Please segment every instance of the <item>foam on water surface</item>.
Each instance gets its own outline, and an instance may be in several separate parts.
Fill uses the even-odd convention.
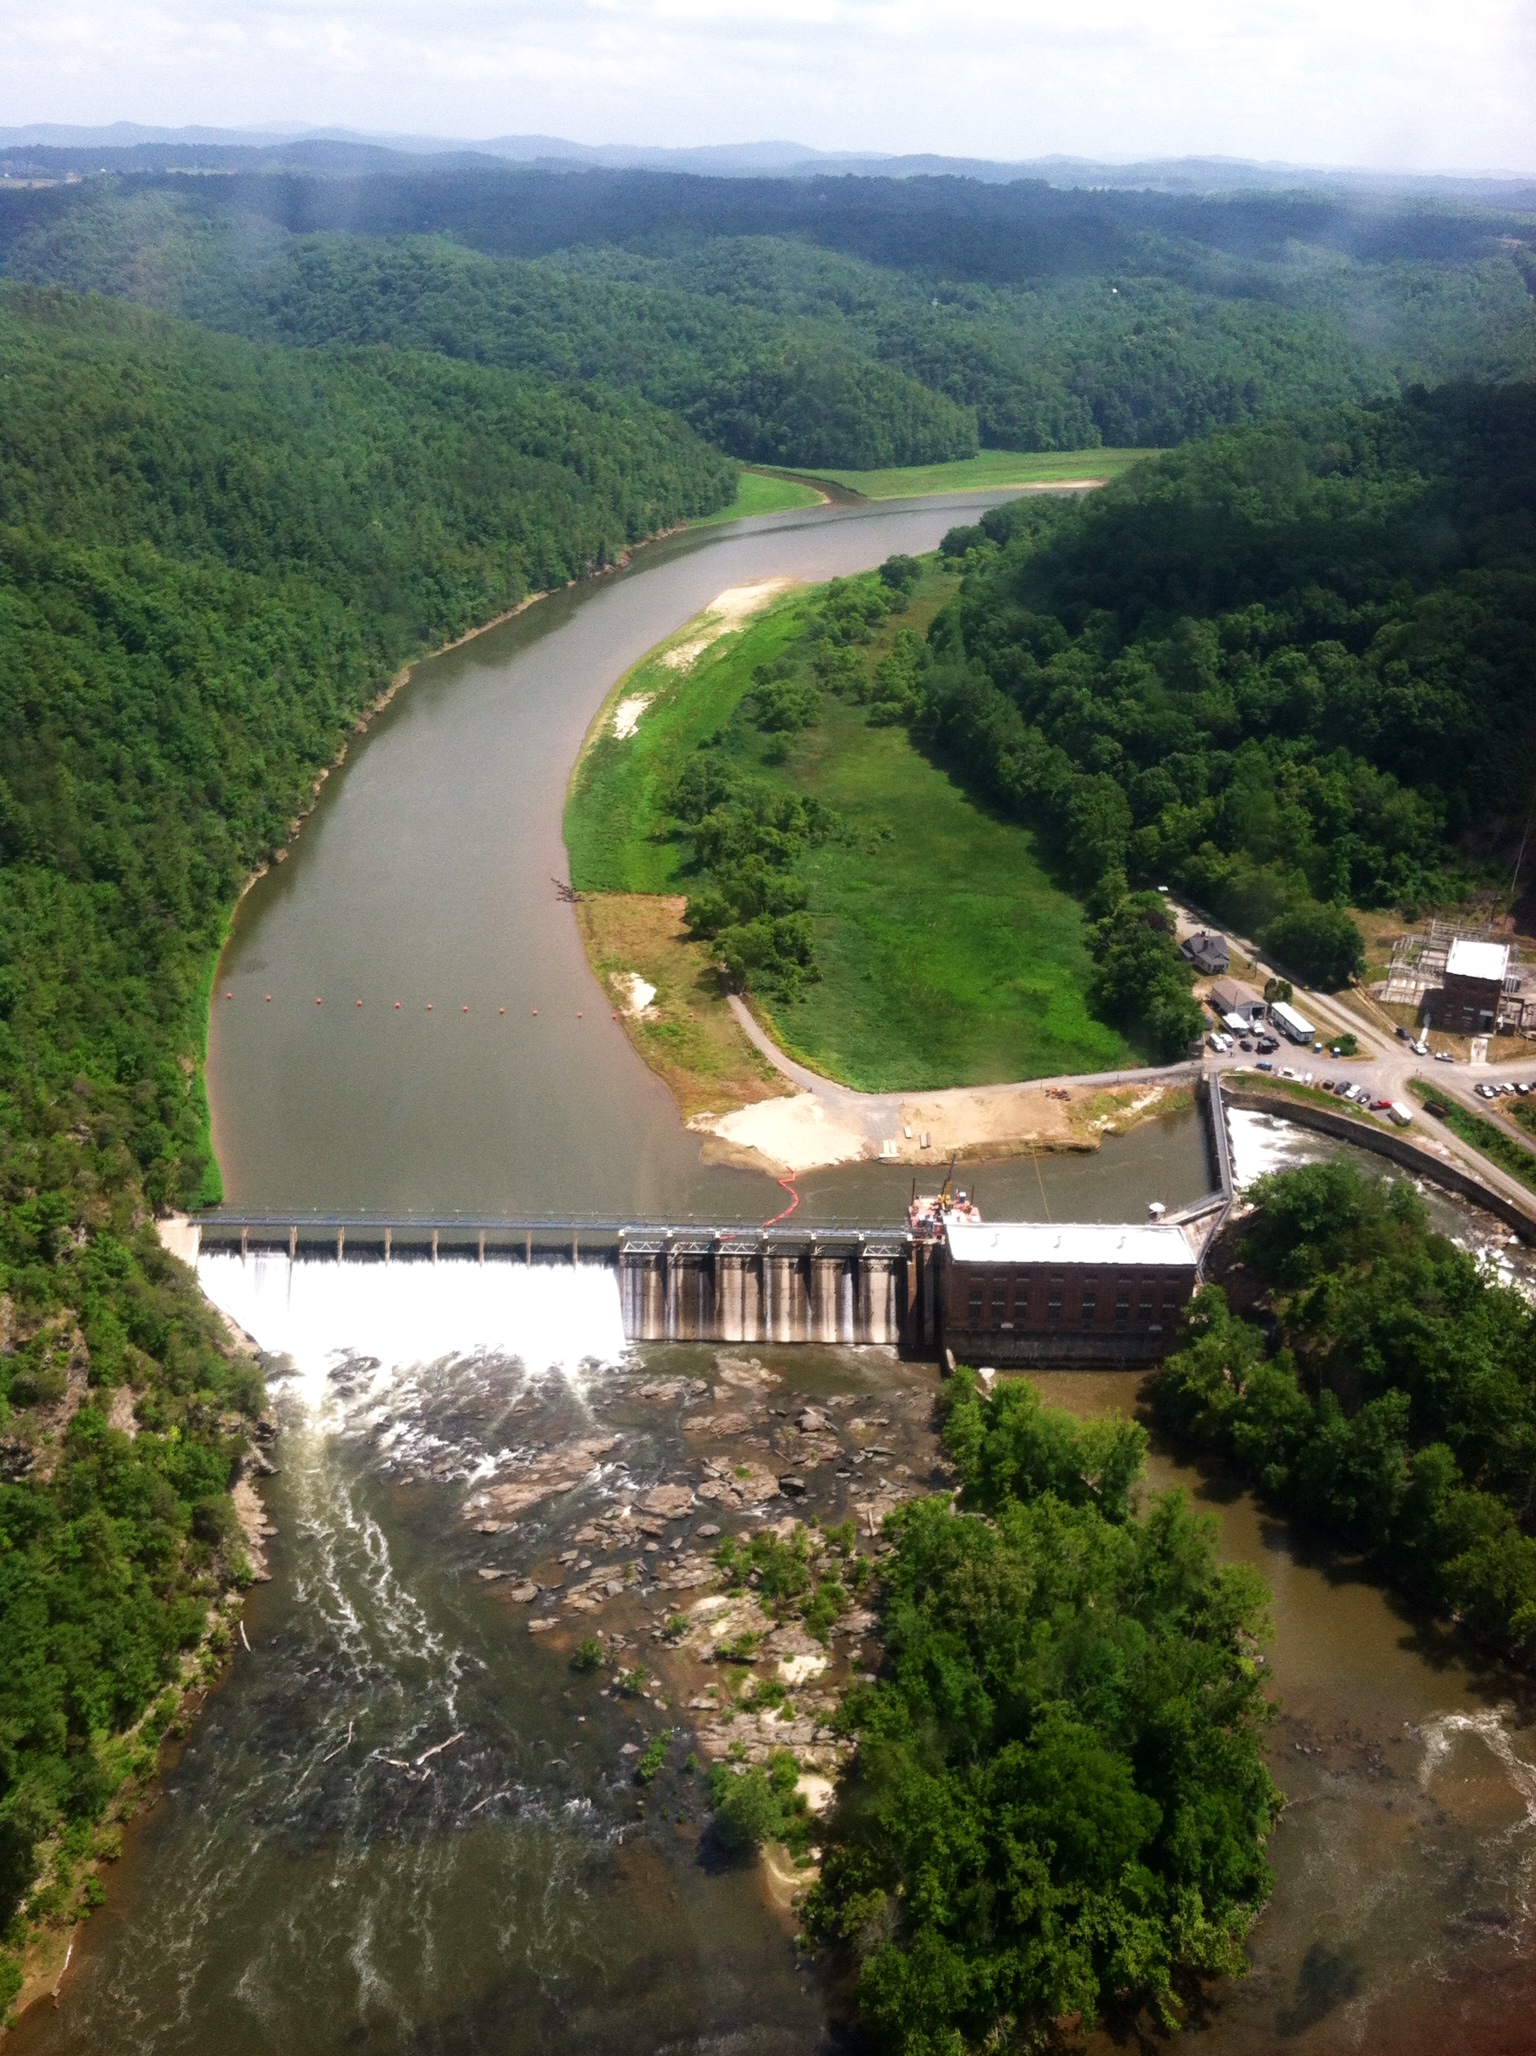
[[[527,1371],[574,1370],[589,1362],[615,1362],[626,1355],[617,1275],[606,1265],[392,1261],[289,1260],[283,1253],[211,1253],[200,1256],[197,1275],[206,1295],[268,1354],[289,1359],[296,1373],[291,1390],[314,1410],[322,1404],[335,1368],[348,1359],[373,1359],[387,1375],[423,1365],[487,1355],[519,1362]]]

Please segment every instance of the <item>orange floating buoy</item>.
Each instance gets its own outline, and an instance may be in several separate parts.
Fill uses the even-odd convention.
[[[401,1003],[397,1001],[393,1004],[396,1011],[401,1009]]]
[[[504,1016],[506,1012],[505,1006],[499,1009],[499,1013]]]
[[[426,1003],[426,1010],[433,1010],[433,1003],[428,1002],[430,1003]]]
[[[470,1010],[467,1004],[461,1007],[461,1011],[466,1012]]]
[[[616,1012],[610,1017],[616,1022],[619,1018]]]
[[[581,1010],[578,1010],[575,1018],[580,1019],[585,1018]]]
[[[321,998],[317,996],[315,1003],[318,1006],[324,1004]]]
[[[232,1000],[233,995],[232,991],[226,990],[226,1000]]]
[[[272,999],[272,995],[269,993],[265,995],[266,1003],[270,1003]]]
[[[532,1011],[533,1017],[537,1018],[538,1014],[538,1009],[534,1008]]]
[[[363,1003],[362,999],[360,997],[356,1002],[357,1007],[362,1007]]]

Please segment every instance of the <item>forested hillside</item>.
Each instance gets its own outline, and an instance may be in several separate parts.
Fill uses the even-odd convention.
[[[60,1912],[106,1796],[168,1718],[131,1746],[114,1741],[173,1676],[242,1561],[225,1495],[260,1397],[259,1379],[227,1358],[215,1317],[158,1247],[148,1211],[213,1189],[199,1068],[211,965],[242,878],[276,850],[362,711],[402,661],[546,587],[611,560],[637,538],[727,502],[733,468],[668,414],[593,387],[572,391],[408,352],[264,350],[110,302],[10,285],[0,291],[0,1083],[0,1925],[30,1888],[36,1844],[66,1824],[59,1865],[34,1910]]]
[[[1268,1595],[1250,1567],[1216,1562],[1215,1521],[1193,1514],[1180,1490],[1144,1498],[1138,1490],[1147,1438],[1141,1426],[1117,1416],[1085,1423],[1043,1406],[1027,1378],[1004,1380],[985,1402],[964,1370],[943,1391],[944,1445],[958,1472],[959,1498],[919,1497],[890,1515],[880,1585],[885,1660],[877,1678],[850,1688],[839,1716],[859,1747],[823,1827],[821,1872],[807,1896],[807,1925],[836,1955],[871,2048],[897,2056],[960,2056],[968,2050],[1068,2048],[1114,2012],[1122,2026],[1145,2007],[1166,2031],[1178,2028],[1202,1979],[1243,1973],[1245,1939],[1273,1884],[1263,1847],[1282,1801],[1263,1763],[1262,1734],[1270,1715],[1254,1658],[1268,1630]]]
[[[965,406],[822,329],[672,289],[571,275],[540,264],[483,257],[446,241],[325,236],[274,242],[234,221],[199,221],[184,206],[157,196],[68,218],[51,232],[28,237],[12,254],[12,272],[122,294],[229,332],[285,344],[391,344],[560,379],[597,379],[634,389],[682,417],[720,447],[747,461],[872,468],[946,461],[976,453],[975,415]]]
[[[1337,984],[1361,964],[1361,938],[1345,907],[1418,907],[1455,900],[1478,882],[1506,883],[1536,770],[1536,387],[1451,386],[1371,409],[1333,412],[1222,435],[1146,464],[1078,504],[1016,503],[947,538],[945,550],[970,564],[959,598],[935,623],[923,663],[893,687],[897,708],[971,778],[1044,831],[1076,886],[1109,913],[1131,886],[1176,885],[1313,980]]]
[[[1270,194],[1215,202],[1142,193],[1069,193],[1025,181],[990,188],[959,179],[782,181],[426,168],[365,178],[242,175],[214,180],[101,179],[67,192],[0,194],[0,255],[11,275],[115,292],[243,334],[285,342],[386,341],[509,366],[631,384],[746,460],[854,470],[968,454],[972,448],[1160,447],[1284,413],[1393,395],[1416,380],[1536,376],[1536,223],[1525,217]]]
[[[907,274],[782,238],[724,238],[660,257],[610,247],[572,251],[550,260],[585,275],[664,285],[806,323],[976,410],[980,441],[991,448],[1036,449],[1172,445],[1229,425],[1345,399],[1363,399],[1395,389],[1392,369],[1358,347],[1336,308],[1296,310],[1273,298],[1214,293],[1164,275],[1054,279],[999,285]]]

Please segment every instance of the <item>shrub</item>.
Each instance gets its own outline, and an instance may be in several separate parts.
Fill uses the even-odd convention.
[[[757,1765],[742,1769],[717,1764],[711,1775],[715,1830],[722,1844],[731,1851],[745,1851],[771,1841],[785,1842],[792,1847],[803,1843],[807,1825],[807,1809],[796,1789],[800,1773],[797,1761],[789,1752],[774,1753],[766,1766]]]
[[[650,1783],[665,1766],[668,1744],[665,1735],[657,1735],[650,1740],[638,1759],[635,1774],[637,1782],[643,1785]]]

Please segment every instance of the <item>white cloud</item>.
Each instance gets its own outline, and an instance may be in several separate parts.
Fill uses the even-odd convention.
[[[769,0],[271,0],[64,0],[7,0],[5,81],[0,86],[0,122],[310,123],[469,137],[535,131],[586,140],[678,144],[787,137],[827,148],[921,150],[1011,158],[1054,151],[1120,157],[1191,152],[1408,167],[1503,167],[1536,172],[1536,13],[1527,0],[1083,0]]]

